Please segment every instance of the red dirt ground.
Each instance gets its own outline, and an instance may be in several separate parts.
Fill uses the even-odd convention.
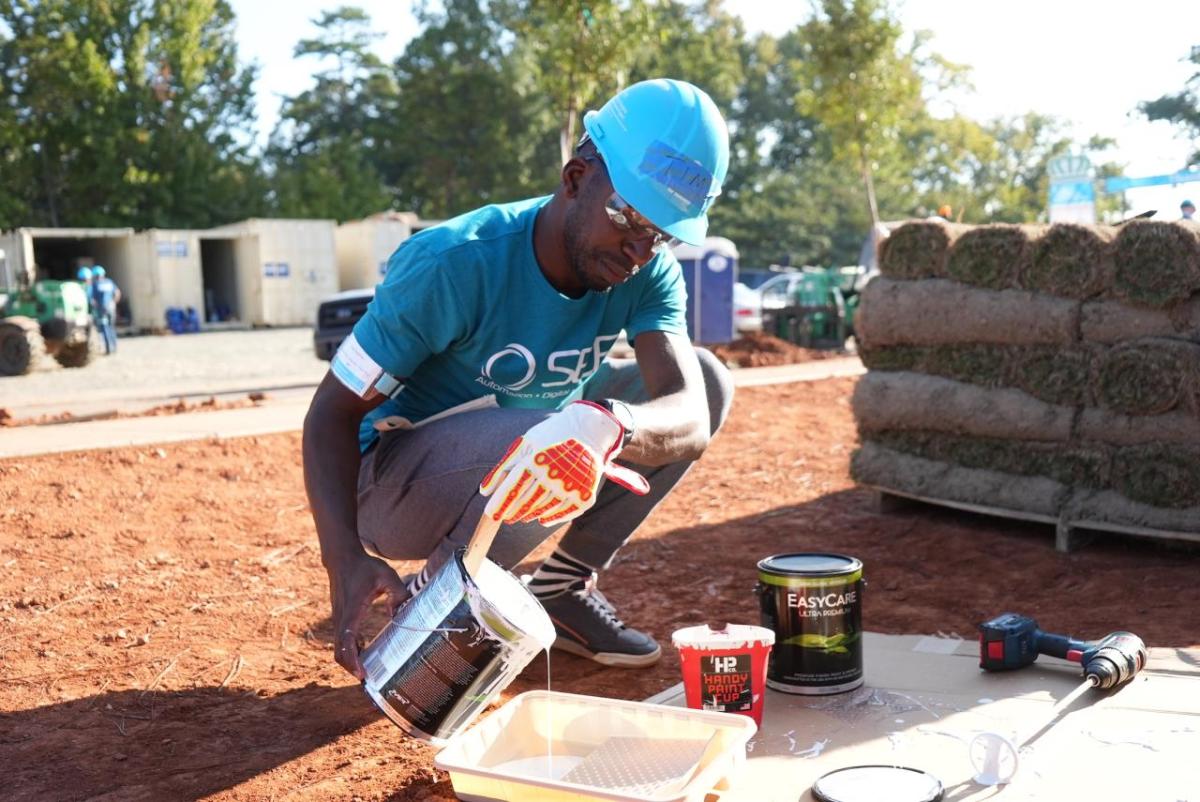
[[[4,799],[434,800],[453,800],[448,778],[432,768],[433,748],[401,736],[332,660],[325,580],[302,487],[298,434],[0,461],[0,751]],[[1155,646],[1200,646],[1200,553],[1142,541],[1105,538],[1069,556],[1054,552],[1052,529],[922,507],[885,515],[847,477],[847,462],[856,440],[848,402],[854,379],[743,389],[726,428],[679,490],[658,509],[600,583],[626,619],[666,641],[676,627],[714,619],[756,623],[755,564],[760,557],[785,551],[836,550],[862,557],[866,567],[865,619],[868,629],[893,633],[956,633],[970,638],[976,622],[1008,608],[1031,614],[1049,629],[1092,638],[1116,628],[1131,628]],[[670,647],[660,665],[642,672],[607,668],[554,652],[554,688],[638,700],[678,682],[677,658]],[[507,694],[545,685],[545,663],[536,660]]]
[[[807,349],[772,335],[761,333],[747,333],[730,343],[705,346],[710,350],[725,364],[731,367],[758,367],[791,364],[830,358],[843,355],[840,351],[830,350]]]

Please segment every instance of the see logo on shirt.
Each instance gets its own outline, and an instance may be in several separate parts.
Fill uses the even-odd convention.
[[[603,335],[595,338],[590,346],[580,349],[565,349],[552,352],[546,359],[544,373],[559,375],[559,379],[550,382],[545,375],[540,383],[544,389],[567,388],[558,391],[545,393],[521,393],[539,377],[538,361],[530,349],[519,343],[509,343],[486,360],[476,381],[504,395],[516,397],[528,397],[536,395],[555,397],[566,395],[570,388],[588,379],[597,370],[619,335]]]

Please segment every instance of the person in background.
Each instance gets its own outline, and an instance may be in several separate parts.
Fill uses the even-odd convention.
[[[89,311],[95,328],[99,333],[101,324],[100,316],[93,292],[93,279],[94,275],[92,267],[87,266],[79,267],[76,274],[78,280],[83,286],[84,291],[88,301]]]
[[[1181,220],[1192,220],[1195,213],[1196,208],[1192,201],[1185,199],[1181,204],[1180,208],[1181,210]]]
[[[106,276],[105,267],[97,265],[91,269],[94,276],[91,289],[94,306],[97,311],[97,320],[99,329],[104,341],[106,354],[111,354],[116,351],[117,339],[115,330],[116,306],[121,297],[121,291],[114,281]]]

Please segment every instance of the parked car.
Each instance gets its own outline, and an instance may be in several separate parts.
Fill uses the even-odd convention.
[[[758,332],[762,330],[761,297],[757,291],[738,281],[733,286],[734,329],[740,334]]]
[[[747,267],[739,265],[738,274],[738,281],[754,291],[768,281],[781,275],[797,272],[800,268],[774,265],[768,268],[754,267]]]
[[[367,308],[375,293],[375,288],[369,288],[343,291],[327,298],[319,304],[314,331],[314,350],[319,359],[329,361],[345,338],[350,334],[358,320],[364,316]]]

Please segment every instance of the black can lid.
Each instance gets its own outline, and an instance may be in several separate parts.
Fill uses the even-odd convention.
[[[772,556],[759,561],[758,569],[763,572],[780,576],[836,576],[862,570],[862,562],[856,558],[832,553],[792,553]]]
[[[820,802],[878,802],[885,799],[891,802],[938,802],[943,799],[944,787],[940,780],[928,772],[910,767],[878,765],[864,765],[843,768],[829,772],[818,779],[812,786],[813,797]]]

